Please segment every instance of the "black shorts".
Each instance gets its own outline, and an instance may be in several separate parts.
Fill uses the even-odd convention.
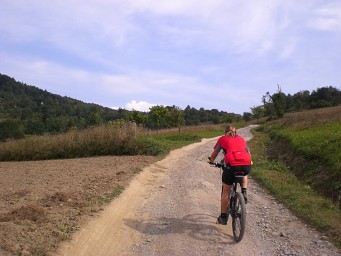
[[[234,173],[237,172],[243,172],[244,176],[248,175],[251,171],[251,165],[234,166],[226,165],[228,166],[224,167],[223,168],[222,182],[228,185],[232,185],[234,180]]]

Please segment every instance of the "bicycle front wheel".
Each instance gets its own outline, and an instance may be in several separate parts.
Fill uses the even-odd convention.
[[[244,199],[243,195],[239,192],[237,192],[234,197],[233,200],[233,206],[234,206],[231,213],[232,219],[232,223],[233,235],[236,242],[240,242],[244,236],[246,223],[246,208]]]

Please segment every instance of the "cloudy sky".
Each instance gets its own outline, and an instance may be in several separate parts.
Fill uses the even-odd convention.
[[[325,86],[341,87],[341,0],[259,0],[255,1],[225,0],[53,0],[1,0],[0,15],[0,73],[5,74],[29,85],[33,85],[53,93],[108,107],[147,110],[152,105],[175,105],[183,109],[188,105],[195,108],[216,109],[237,113],[250,112],[251,107],[261,105],[261,98],[267,92],[276,93],[278,84],[283,92],[293,94],[302,90],[313,90]]]

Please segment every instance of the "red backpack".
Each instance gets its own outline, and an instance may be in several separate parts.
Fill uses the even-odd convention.
[[[243,137],[237,135],[234,137],[223,136],[218,140],[217,144],[220,144],[225,153],[225,161],[227,165],[228,163],[232,166],[246,165],[250,165],[251,163],[251,158],[249,153],[249,149],[247,144]]]

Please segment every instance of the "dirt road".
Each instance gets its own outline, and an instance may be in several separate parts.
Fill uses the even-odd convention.
[[[245,238],[239,244],[233,241],[230,219],[227,226],[216,225],[216,219],[220,212],[220,199],[221,177],[219,169],[209,167],[206,160],[212,149],[216,139],[209,139],[174,151],[166,158],[146,168],[135,178],[124,192],[108,206],[104,210],[98,218],[94,219],[76,233],[71,242],[62,243],[57,255],[85,255],[89,256],[108,255],[233,255],[340,255],[340,251],[326,241],[324,236],[316,232],[297,219],[284,207],[258,185],[251,177],[249,188],[249,202],[247,206],[247,226]],[[250,127],[239,130],[239,134],[247,139],[251,138]]]

